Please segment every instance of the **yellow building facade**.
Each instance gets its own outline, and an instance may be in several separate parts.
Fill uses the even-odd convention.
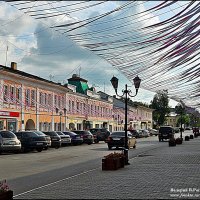
[[[10,130],[14,131],[23,130],[36,130],[47,131],[52,130],[81,129],[86,129],[94,127],[105,127],[112,130],[112,102],[110,102],[98,99],[91,96],[75,93],[72,89],[57,83],[52,82],[26,73],[18,70],[16,63],[11,63],[11,68],[3,66],[1,66],[0,71],[0,130]]]

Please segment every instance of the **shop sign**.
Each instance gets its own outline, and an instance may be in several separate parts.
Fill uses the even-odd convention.
[[[19,112],[14,112],[4,111],[0,111],[0,116],[14,117],[19,117]]]

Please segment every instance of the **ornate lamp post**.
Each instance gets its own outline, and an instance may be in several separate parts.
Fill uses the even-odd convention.
[[[127,165],[129,164],[128,159],[128,141],[127,124],[127,117],[128,119],[127,112],[128,109],[127,108],[128,96],[133,97],[137,96],[138,90],[140,86],[141,79],[137,76],[133,79],[134,84],[136,91],[135,95],[132,96],[131,94],[131,90],[126,89],[128,88],[127,84],[125,84],[125,90],[122,90],[122,95],[118,95],[117,91],[118,85],[118,78],[117,78],[113,76],[111,80],[110,80],[117,96],[122,97],[125,95],[125,128],[124,126],[125,134],[125,143],[124,148],[125,164]]]
[[[181,125],[180,138],[183,139],[182,134],[183,129],[182,128],[182,122],[183,124],[182,120],[183,114],[183,108],[181,104]]]

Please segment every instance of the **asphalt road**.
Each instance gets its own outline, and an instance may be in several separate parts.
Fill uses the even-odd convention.
[[[49,149],[45,151],[39,152],[34,152],[18,154],[4,154],[0,156],[0,180],[6,179],[10,187],[14,192],[14,195],[16,195],[44,185],[52,183],[68,177],[72,177],[90,170],[93,170],[101,167],[101,159],[106,155],[114,151],[121,152],[122,150],[118,150],[114,149],[109,151],[105,142],[99,142],[101,143],[89,145],[85,144],[77,146],[73,146],[63,147],[59,149]],[[166,146],[168,142],[158,142],[158,138],[155,136],[147,138],[143,138],[137,139],[137,144],[136,149],[129,149],[129,159],[132,159],[137,156],[143,153],[156,148],[160,148],[162,146]],[[192,131],[184,131],[183,136],[192,134]],[[180,136],[180,133],[175,136],[177,137]]]

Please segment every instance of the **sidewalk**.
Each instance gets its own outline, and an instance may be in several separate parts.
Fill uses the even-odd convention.
[[[167,141],[165,146],[151,150],[146,153],[129,160],[130,165],[124,167],[115,171],[102,171],[101,167],[101,163],[99,163],[99,168],[68,178],[62,180],[62,181],[40,188],[19,196],[13,199],[200,199],[200,137],[192,139],[189,141],[183,141],[183,144],[173,147],[169,147]]]

